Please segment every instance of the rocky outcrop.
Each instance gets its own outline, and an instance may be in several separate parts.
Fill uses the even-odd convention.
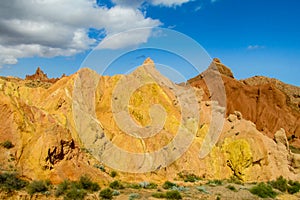
[[[59,78],[48,78],[47,74],[46,74],[42,71],[40,67],[38,67],[35,73],[36,74],[30,75],[26,75],[25,81],[26,80],[34,81],[43,82],[52,83],[52,84],[58,81],[59,80],[61,79]],[[61,78],[66,77],[66,76],[64,73]]]
[[[289,142],[287,138],[294,129],[290,123],[297,127],[296,115],[289,113],[291,108],[285,104],[286,98],[285,94],[274,86],[251,86],[233,79],[229,71],[224,68],[222,77],[226,88],[229,110],[225,119],[223,115],[224,108],[215,101],[211,101],[200,76],[190,83],[197,87],[178,86],[165,78],[155,69],[154,62],[148,58],[143,65],[129,75],[101,76],[89,69],[82,69],[74,75],[59,80],[47,87],[27,87],[28,80],[0,79],[0,143],[9,139],[15,146],[10,149],[0,148],[0,159],[4,162],[0,164],[1,171],[17,170],[21,176],[30,180],[37,179],[49,179],[54,183],[58,183],[65,179],[74,180],[84,174],[88,174],[96,181],[103,185],[112,180],[108,173],[113,169],[103,161],[106,155],[116,166],[137,168],[147,162],[155,162],[159,164],[153,172],[136,174],[118,171],[118,179],[125,181],[147,181],[162,182],[166,180],[178,179],[178,173],[192,174],[209,179],[225,179],[235,176],[244,181],[257,181],[274,179],[281,175],[294,180],[300,180],[300,161],[299,154],[293,154],[289,149]],[[112,156],[113,151],[103,154],[105,148],[110,149],[112,144],[125,152],[143,154],[143,159],[136,160],[125,157]],[[174,162],[166,164],[173,154],[167,154],[176,150],[193,135],[191,143],[186,145],[182,156],[177,156]],[[127,121],[122,128],[113,114],[119,113],[122,118],[123,108],[132,119]],[[217,112],[217,122],[224,120],[220,137],[217,133],[212,120],[212,112]],[[125,132],[128,123],[136,124],[142,129],[134,129],[138,132]],[[149,134],[151,129],[160,131],[150,137],[136,137],[136,134]],[[201,149],[208,147],[209,153],[203,157],[199,156]],[[166,153],[155,157],[150,153],[163,149]],[[126,90],[115,92],[118,85],[127,85]],[[175,137],[180,140],[168,149],[166,146],[173,141]],[[199,120],[195,121],[191,114],[196,111],[199,115]],[[177,133],[179,128],[187,132],[179,138]],[[130,98],[123,99],[126,91],[130,91]],[[195,93],[196,102],[191,100],[190,93]],[[194,135],[188,133],[196,126],[196,131]],[[159,78],[156,84],[151,74]],[[138,81],[145,81],[148,83],[140,86]],[[124,101],[128,103],[128,108],[123,106]],[[179,98],[185,98],[184,102],[180,103]],[[187,114],[186,118],[182,117],[183,111]],[[266,130],[270,130],[270,135],[266,136]],[[132,92],[130,86],[137,86]],[[40,77],[45,76],[39,71]],[[94,92],[88,92],[92,88]],[[163,121],[163,127],[159,127]],[[116,107],[112,108],[113,103]]]
[[[264,79],[252,78],[241,81],[236,80],[230,74],[226,73],[224,73],[222,69],[220,71],[226,92],[226,114],[228,116],[238,110],[242,114],[244,118],[253,122],[256,124],[258,130],[263,132],[272,139],[276,131],[282,128],[286,131],[287,137],[291,140],[290,143],[295,146],[300,147],[300,112],[297,108],[299,103],[296,97],[297,97],[300,92],[300,88],[298,87],[288,85],[273,79]],[[202,74],[188,81],[191,85],[204,90],[204,94],[203,99],[208,100],[212,97],[208,90],[204,78]],[[220,62],[219,60],[214,60],[212,64],[218,66]]]

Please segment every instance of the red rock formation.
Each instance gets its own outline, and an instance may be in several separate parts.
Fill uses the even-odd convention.
[[[35,73],[36,74],[30,75],[26,75],[26,76],[25,80],[38,81],[52,83],[58,82],[57,81],[61,79],[57,78],[53,78],[49,79],[47,75],[47,74],[44,73],[40,68],[41,67],[38,67]],[[62,78],[66,76],[64,73],[63,75],[61,78]]]
[[[300,87],[293,87],[294,92],[288,92],[281,89],[288,85],[281,82],[281,88],[273,81],[261,81],[253,84],[253,78],[250,85],[250,81],[241,81],[234,79],[230,69],[221,63],[219,59],[214,59],[213,64],[215,64],[220,72],[225,86],[227,103],[227,108],[226,112],[227,116],[235,111],[240,111],[245,119],[249,120],[255,123],[258,130],[262,131],[270,137],[273,138],[275,133],[281,128],[284,128],[289,139],[293,139],[291,143],[296,146],[300,147],[300,112],[291,100],[291,94],[294,96],[300,94]],[[188,81],[191,85],[203,89],[205,94],[204,96],[204,100],[210,99],[210,95],[204,80],[204,73]]]

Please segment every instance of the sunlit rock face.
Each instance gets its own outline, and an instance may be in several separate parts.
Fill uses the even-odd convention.
[[[8,140],[15,146],[9,149],[0,147],[1,168],[6,171],[16,170],[19,174],[28,179],[50,179],[54,184],[66,179],[74,180],[86,173],[101,184],[107,184],[112,178],[107,174],[113,170],[119,170],[119,179],[126,181],[139,181],[146,180],[160,182],[167,180],[178,179],[178,173],[188,173],[209,179],[225,179],[235,176],[244,181],[258,181],[274,179],[281,175],[294,180],[300,180],[300,161],[299,154],[291,153],[289,146],[298,144],[299,134],[299,112],[295,106],[296,99],[289,100],[289,94],[283,85],[279,86],[272,82],[257,84],[249,80],[241,81],[235,80],[231,71],[215,59],[214,63],[220,68],[226,91],[227,105],[226,110],[215,101],[210,100],[205,81],[199,76],[189,81],[193,87],[176,85],[158,72],[155,67],[155,63],[149,58],[142,65],[129,75],[101,76],[89,69],[82,69],[75,74],[52,82],[46,82],[28,79],[24,80],[13,78],[0,78],[0,142]],[[214,112],[223,117],[224,123],[221,133],[216,142],[207,144],[208,133],[213,133],[212,116]],[[117,157],[114,150],[109,164],[105,155],[107,143],[126,152],[142,155],[143,160],[126,157]],[[138,169],[139,165],[154,172],[132,173],[122,169]],[[128,86],[129,95],[118,89],[120,84]],[[204,157],[198,156],[203,148],[209,148],[209,154]],[[164,154],[153,153],[165,148]],[[38,74],[44,77],[44,73],[38,72]],[[184,131],[179,135],[180,127]],[[292,91],[297,92],[299,87]],[[137,128],[131,129],[134,124]],[[89,108],[95,109],[90,112]]]

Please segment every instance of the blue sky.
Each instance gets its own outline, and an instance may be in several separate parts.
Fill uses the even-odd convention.
[[[119,0],[109,0],[94,2],[83,0],[63,0],[59,7],[56,0],[44,5],[41,0],[35,3],[22,0],[17,4],[1,1],[0,6],[0,63],[0,76],[9,75],[23,77],[27,74],[33,74],[38,65],[51,77],[59,77],[62,73],[71,74],[78,70],[87,56],[96,45],[104,39],[119,32],[134,28],[153,27],[169,28],[182,33],[194,39],[206,50],[211,57],[219,57],[223,63],[231,68],[236,78],[241,79],[257,75],[262,75],[276,78],[288,83],[300,86],[299,72],[300,68],[300,1],[296,0],[213,0],[150,0],[146,1],[140,0],[123,1]],[[142,44],[145,39],[149,41],[150,35],[145,34],[124,40],[130,42],[136,42]],[[115,65],[112,73],[124,72],[123,66]],[[138,61],[142,61],[147,52],[143,52]],[[196,73],[185,74],[186,78],[191,78]],[[151,55],[155,62],[155,55]]]

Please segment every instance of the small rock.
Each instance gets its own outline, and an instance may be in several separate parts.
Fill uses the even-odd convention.
[[[237,116],[232,114],[231,113],[228,117],[228,121],[231,122],[235,122],[237,120]]]
[[[238,120],[241,120],[242,119],[242,115],[241,112],[237,111],[234,111],[234,113],[237,117]]]

